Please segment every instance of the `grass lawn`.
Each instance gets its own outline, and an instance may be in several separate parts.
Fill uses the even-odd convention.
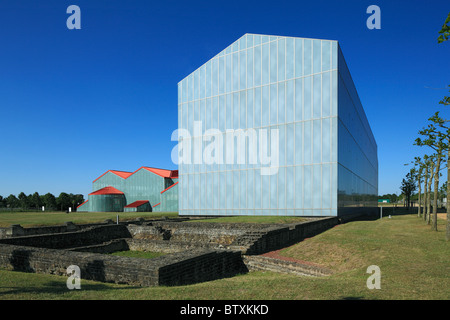
[[[277,216],[236,216],[232,217],[222,217],[205,219],[193,220],[189,222],[210,222],[231,223],[259,223],[263,224],[282,223],[296,223],[309,220],[308,219],[301,217]]]
[[[59,225],[63,224],[68,221],[78,224],[102,222],[108,219],[115,221],[118,214],[119,216],[119,221],[133,220],[139,217],[149,219],[165,217],[174,218],[179,217],[178,212],[121,212],[117,213],[113,212],[74,212],[70,213],[60,212],[0,212],[0,227],[8,227],[12,224],[19,224],[23,227]],[[306,221],[307,219],[300,217],[266,216],[237,216],[233,217],[221,217],[205,219],[195,219],[191,222],[212,222],[235,223],[292,223]]]
[[[394,216],[373,221],[355,221],[337,226],[321,234],[282,250],[283,255],[314,262],[328,267],[334,271],[332,276],[316,278],[268,272],[252,272],[229,278],[184,286],[139,288],[126,285],[120,285],[81,280],[81,290],[68,290],[66,286],[67,277],[0,270],[0,299],[122,299],[183,300],[187,299],[200,300],[249,300],[253,299],[270,300],[298,300],[309,299],[313,300],[356,299],[405,299],[446,300],[450,299],[450,243],[445,241],[445,220],[438,220],[438,232],[431,231],[429,226],[415,214]],[[369,265],[378,265],[381,271],[381,289],[368,290],[366,283],[369,276],[366,272]]]
[[[12,224],[19,224],[23,227],[39,226],[58,225],[63,224],[68,221],[78,224],[102,222],[108,219],[115,221],[118,214],[119,216],[119,221],[133,220],[139,217],[142,217],[146,219],[159,218],[163,216],[172,217],[178,217],[178,212],[121,212],[117,213],[113,212],[74,212],[70,213],[60,212],[39,212],[0,212],[0,227],[8,227]]]

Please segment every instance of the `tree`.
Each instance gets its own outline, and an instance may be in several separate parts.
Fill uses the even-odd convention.
[[[11,194],[5,199],[6,207],[12,208],[16,208],[20,206],[20,202],[15,195]]]
[[[419,146],[427,146],[431,148],[435,151],[436,156],[436,160],[434,170],[431,174],[434,175],[434,186],[433,209],[433,220],[432,229],[437,231],[437,204],[439,184],[439,180],[441,164],[445,157],[443,152],[449,148],[445,141],[447,137],[445,133],[439,130],[446,121],[439,116],[439,112],[436,112],[433,116],[428,119],[431,123],[424,129],[419,131],[420,135],[424,136],[424,140],[417,138],[415,144]]]
[[[56,202],[57,206],[63,211],[67,210],[71,205],[71,199],[68,193],[63,192],[57,197]]]
[[[447,154],[447,181],[446,185],[447,189],[446,196],[447,194],[447,206],[446,204],[447,212],[446,238],[447,241],[450,241],[450,183],[447,182],[450,178],[450,127],[446,124],[450,121],[449,120],[445,120],[443,119],[439,124],[440,127],[444,130],[444,134],[447,144],[447,150],[446,148]],[[450,105],[450,96],[444,96],[444,98],[438,103],[446,106]],[[450,84],[448,87],[450,88]]]
[[[43,206],[48,209],[56,209],[57,207],[56,197],[52,194],[50,193],[44,194],[46,195],[41,196],[41,201]]]
[[[423,218],[425,221],[429,221],[429,217],[431,209],[431,187],[433,180],[433,175],[432,173],[434,169],[434,156],[424,155],[422,160],[420,157],[415,157],[414,165],[418,166],[417,171],[418,171],[417,178],[419,185],[419,194],[420,198],[419,205],[418,215],[420,218],[422,197],[421,194],[421,186],[420,182],[423,177],[424,188],[423,193]]]
[[[438,44],[448,40],[450,35],[450,13],[449,13],[440,31],[439,30]],[[450,187],[450,183],[447,183],[447,218],[446,233],[446,240],[450,242]],[[447,150],[447,182],[450,177],[450,150]],[[450,104],[450,96],[444,96],[443,100],[438,103],[448,106]],[[450,148],[450,138],[448,144]],[[448,87],[450,88],[450,84]]]
[[[29,197],[23,192],[22,192],[18,195],[19,203],[20,207],[23,209],[28,209],[30,206],[30,202],[31,202]]]
[[[448,40],[450,35],[450,13],[449,13],[446,19],[442,28],[439,32],[438,43],[441,43]]]
[[[418,217],[421,217],[421,188],[423,176],[423,172],[425,168],[425,167],[420,157],[415,157],[415,161],[414,163],[417,167],[417,173],[416,177],[418,185]]]
[[[446,167],[447,165],[447,180],[446,185],[447,191],[446,189],[447,203],[447,217],[446,236],[446,240],[450,242],[450,201],[450,185],[448,181],[450,177],[450,128],[446,123],[450,120],[442,120],[439,124],[440,128],[444,130],[443,134],[446,141],[447,162]],[[439,103],[445,105],[449,105],[450,103],[449,104],[450,97],[446,97]]]
[[[447,184],[448,184],[446,180],[439,189],[439,199],[443,204],[443,200],[446,199],[447,195]]]
[[[84,202],[84,196],[81,194],[74,194],[76,195],[72,195],[72,203],[74,211],[75,211],[78,206]]]
[[[392,203],[396,203],[398,200],[398,196],[394,193],[392,195],[391,193],[389,198],[391,202]]]
[[[402,182],[400,189],[405,196],[406,198],[407,209],[409,210],[410,206],[410,199],[412,194],[416,189],[415,170],[411,169],[409,173],[407,173],[406,178],[403,179]]]
[[[36,192],[30,197],[30,202],[31,206],[37,209],[39,209],[42,205],[41,199],[39,194],[40,193]]]
[[[427,222],[427,224],[430,224],[431,208],[431,187],[433,183],[434,176],[433,171],[434,173],[435,163],[434,161],[435,155],[431,156],[429,160],[428,171],[428,179],[427,200],[426,216],[425,219]]]
[[[450,105],[450,96],[444,96],[444,97],[440,102],[439,100],[439,104],[441,104],[445,106],[446,106]],[[449,89],[449,93],[450,91],[450,85],[448,85]]]
[[[386,194],[378,196],[379,201],[380,200],[385,199],[389,199],[390,201],[390,203],[394,203],[398,201],[398,196],[394,193],[392,194]]]

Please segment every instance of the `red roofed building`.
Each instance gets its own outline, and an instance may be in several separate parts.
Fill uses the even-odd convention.
[[[149,201],[147,200],[138,200],[124,207],[124,212],[147,212],[151,211],[151,207]],[[155,203],[154,208],[156,205]]]
[[[170,170],[143,166],[133,172],[114,170],[109,170],[104,173],[93,181],[93,192],[89,194],[89,199],[78,207],[77,211],[93,212],[118,211],[169,211],[174,212],[178,211],[178,170]]]
[[[88,195],[114,195],[119,194],[123,195],[124,193],[121,191],[113,187],[109,186],[108,186],[91,193]]]

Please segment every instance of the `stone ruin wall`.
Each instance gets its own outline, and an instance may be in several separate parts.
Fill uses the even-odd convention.
[[[287,246],[324,231],[338,223],[337,218],[325,218],[299,223],[280,225],[216,223],[203,222],[159,221],[146,221],[140,220],[133,223],[114,224],[110,221],[101,224],[77,226],[69,223],[61,227],[53,227],[53,231],[61,232],[39,234],[39,232],[48,232],[48,228],[35,229],[31,232],[16,225],[0,234],[5,236],[0,240],[0,268],[19,271],[66,275],[68,265],[76,265],[80,266],[82,278],[106,282],[124,283],[143,286],[166,285],[179,285],[211,280],[248,272],[242,256],[259,254]],[[123,250],[155,251],[169,253],[163,256],[151,259],[121,257],[105,254]],[[14,232],[21,234],[29,235],[15,236]]]

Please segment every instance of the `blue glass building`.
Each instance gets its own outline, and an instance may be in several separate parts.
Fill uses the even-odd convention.
[[[178,83],[179,215],[279,215],[302,216],[339,216],[355,212],[368,212],[377,208],[378,179],[377,145],[340,48],[337,41],[251,34],[246,34]]]

